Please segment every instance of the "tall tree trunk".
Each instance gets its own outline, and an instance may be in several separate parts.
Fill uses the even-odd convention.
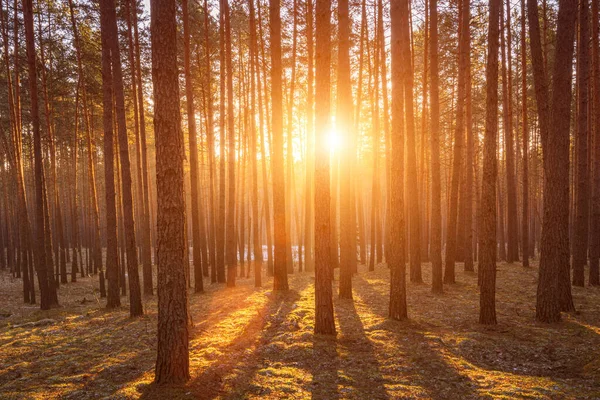
[[[374,67],[371,74],[374,80],[374,84],[373,93],[370,100],[373,106],[372,115],[372,121],[373,141],[372,139],[373,166],[371,196],[370,247],[369,271],[374,271],[379,248],[378,235],[380,221],[379,217],[380,187],[379,164],[380,129],[379,94],[380,61],[378,41],[378,33],[375,34],[374,58]],[[375,30],[379,33],[379,28]]]
[[[350,43],[351,25],[348,0],[338,0],[339,43],[338,56],[337,100],[336,123],[338,132],[345,138],[346,148],[340,149],[340,154],[342,166],[341,173],[340,219],[341,229],[341,239],[340,243],[341,253],[339,298],[352,299],[352,275],[356,261],[356,227],[353,223],[354,203],[354,187],[353,170],[355,153],[352,145],[354,133],[352,121],[352,93],[350,69]]]
[[[109,44],[111,53],[112,75],[115,104],[115,111],[118,133],[122,182],[122,194],[127,262],[127,270],[129,283],[130,313],[131,317],[143,315],[140,285],[138,271],[138,260],[133,212],[132,183],[125,113],[123,80],[120,56],[119,42],[113,39]],[[115,3],[111,0],[101,0],[108,3],[106,7],[107,16],[107,27],[111,32],[111,38],[118,38]]]
[[[429,44],[430,31],[429,12],[429,0],[425,0],[424,9],[424,28],[423,61],[422,90],[421,127],[419,171],[420,178],[419,187],[419,199],[423,205],[420,222],[421,226],[421,260],[426,262],[430,261],[429,256],[429,225],[430,221],[429,214],[429,191],[428,170],[426,164],[428,152],[427,154],[426,136],[428,132],[428,98],[429,90],[428,86],[429,72],[429,65],[428,60],[430,55]]]
[[[262,287],[262,265],[263,261],[262,246],[262,241],[260,235],[260,222],[258,208],[258,180],[257,157],[257,136],[255,118],[256,120],[256,91],[255,64],[254,60],[256,55],[256,26],[254,4],[254,0],[250,0],[249,2],[250,52],[249,56],[250,70],[250,152],[250,158],[252,173],[252,185],[251,189],[252,205],[252,225],[253,247],[254,269],[255,287]]]
[[[227,83],[227,122],[228,144],[228,208],[226,226],[226,248],[227,278],[227,286],[231,287],[235,286],[235,279],[237,268],[236,243],[235,210],[235,133],[234,120],[233,85],[232,50],[231,28],[229,4],[229,0],[222,0],[225,7],[225,31]]]
[[[463,205],[465,237],[464,246],[464,271],[474,272],[473,247],[473,196],[474,174],[474,164],[475,148],[473,128],[472,84],[471,52],[470,11],[470,0],[463,0],[463,16],[466,27],[464,31],[466,51],[467,55],[466,59],[465,78],[465,101],[466,145],[465,190],[462,197],[464,198]]]
[[[304,236],[305,258],[305,267],[306,271],[314,271],[314,249],[313,186],[314,162],[314,67],[314,50],[313,37],[314,31],[313,0],[306,0],[306,36],[307,58],[307,84],[306,107],[306,168],[305,191],[305,211],[304,215],[305,219]]]
[[[389,317],[398,320],[402,320],[407,318],[405,262],[404,184],[404,135],[403,122],[404,92],[407,88],[404,85],[408,69],[411,62],[409,49],[408,24],[408,0],[392,1],[390,10],[391,22],[391,52],[392,96],[392,131],[391,135],[392,153],[391,168],[394,172],[391,177],[390,227],[389,248],[388,252],[389,256],[388,264],[390,269],[390,292]]]
[[[142,171],[142,192],[144,209],[142,215],[142,254],[144,294],[149,295],[153,295],[152,268],[152,241],[151,237],[155,228],[151,222],[151,197],[149,177],[146,133],[145,112],[143,88],[143,80],[141,70],[141,51],[139,42],[138,21],[138,9],[135,1],[131,0],[133,11],[133,22],[135,46],[135,57],[136,69],[134,78],[137,79],[137,94],[139,121],[139,130],[141,149]]]
[[[440,117],[439,94],[438,27],[438,21],[437,0],[430,0],[430,22],[431,26],[430,41],[430,65],[431,85],[430,89],[431,105],[431,123],[430,127],[431,143],[431,242],[430,256],[432,265],[432,291],[435,293],[443,293],[442,246],[442,228],[441,205],[440,138]]]
[[[270,0],[270,23],[271,45],[271,85],[273,148],[271,153],[272,161],[273,193],[273,204],[275,235],[274,268],[274,290],[288,290],[288,284],[286,268],[286,251],[287,241],[285,225],[285,215],[286,205],[285,191],[283,149],[283,109],[282,86],[281,41],[280,0]]]
[[[117,210],[115,176],[115,159],[114,152],[115,148],[113,126],[113,84],[111,64],[111,52],[110,43],[115,40],[112,36],[112,31],[109,27],[110,14],[108,10],[110,0],[104,0],[100,3],[102,51],[102,79],[103,101],[104,169],[106,214],[106,235],[107,245],[106,268],[108,283],[107,308],[115,308],[120,306],[119,287],[119,272],[117,230]],[[103,283],[104,275],[101,263],[99,264],[100,280]],[[88,151],[92,150],[88,144]]]
[[[405,30],[403,34],[406,39],[402,41],[405,70],[403,74],[404,93],[405,101],[405,115],[407,158],[406,167],[409,171],[406,175],[407,183],[407,187],[410,192],[408,199],[410,236],[409,240],[410,264],[410,280],[414,283],[422,283],[421,260],[421,221],[419,205],[419,195],[417,175],[416,142],[416,137],[414,117],[413,92],[414,79],[413,64],[413,54],[411,50],[410,42],[411,34],[410,25],[407,21],[403,28]],[[407,3],[407,8],[411,7]],[[395,174],[395,169],[391,171]]]
[[[288,97],[287,118],[286,169],[286,177],[287,183],[285,187],[286,191],[286,236],[287,240],[286,247],[286,266],[288,273],[293,273],[293,264],[292,247],[293,243],[291,231],[292,231],[292,211],[294,204],[293,200],[295,199],[293,181],[294,158],[293,155],[293,121],[294,101],[296,77],[296,71],[297,31],[297,23],[298,17],[297,8],[298,0],[293,0],[293,9],[292,13],[293,17],[291,60],[291,71],[289,95]]]
[[[579,0],[579,25],[577,45],[577,82],[578,98],[576,135],[577,133],[576,148],[577,156],[575,198],[575,236],[573,246],[573,285],[584,287],[584,268],[586,264],[588,248],[589,226],[589,192],[588,139],[588,119],[589,75],[589,8],[587,0]]]
[[[53,116],[50,104],[50,100],[47,81],[48,81],[48,74],[46,70],[46,62],[44,41],[42,27],[42,14],[41,10],[37,13],[38,19],[38,29],[41,71],[42,86],[42,90],[44,101],[44,111],[45,117],[47,138],[50,156],[50,184],[51,196],[54,208],[54,227],[57,238],[56,254],[57,268],[55,280],[56,284],[63,283],[67,283],[66,256],[66,248],[63,223],[63,216],[60,198],[60,192],[57,180],[56,153],[56,144],[53,126]],[[51,22],[48,21],[49,28],[52,27]],[[49,9],[47,14],[50,16]]]
[[[505,143],[504,149],[506,157],[506,186],[507,216],[506,220],[507,228],[507,261],[511,263],[519,260],[518,244],[518,219],[516,182],[515,173],[515,159],[513,121],[512,88],[512,54],[511,47],[512,43],[511,30],[510,2],[507,1],[506,12],[506,44],[504,41],[504,34],[502,38],[503,70],[503,93],[505,90],[503,108],[504,113]]]
[[[322,145],[315,147],[315,190],[314,197],[315,211],[314,215],[315,231],[315,326],[314,330],[316,334],[335,335],[336,331],[333,308],[330,239],[330,158],[329,149]],[[331,36],[331,0],[316,0],[316,67],[315,74],[316,98],[315,109],[316,143],[326,140],[330,123],[330,86]]]
[[[215,194],[214,192],[216,183],[215,158],[214,129],[213,103],[212,88],[212,80],[210,36],[210,17],[208,5],[208,0],[204,0],[204,10],[205,67],[205,76],[204,89],[206,101],[206,121],[207,129],[206,133],[208,150],[209,168],[209,208],[210,212],[209,219],[209,252],[211,271],[211,283],[217,282],[217,255],[218,251],[217,244],[218,229],[215,227],[217,218],[215,203]]]
[[[37,68],[36,62],[32,0],[23,0],[23,9],[26,38],[26,48],[28,63],[28,74],[30,90],[31,110],[31,117],[33,133],[34,149],[35,184],[36,199],[35,208],[36,234],[35,249],[35,264],[40,290],[40,305],[42,310],[46,310],[53,306],[52,291],[51,285],[53,277],[48,272],[45,247],[46,239],[43,198],[43,166],[40,125],[38,105]]]
[[[356,158],[356,140],[357,136],[360,131],[360,126],[362,106],[363,80],[363,71],[365,51],[365,38],[367,34],[367,23],[366,0],[361,0],[361,22],[360,37],[359,60],[358,81],[357,96],[356,111],[354,123],[355,132],[353,146],[355,154],[354,155]],[[355,198],[357,201],[357,213],[358,233],[359,251],[361,264],[366,263],[366,243],[364,221],[363,198],[362,189],[360,184],[361,180],[358,180],[354,187],[355,193]],[[353,272],[357,272],[357,266],[355,261],[354,269],[355,268]],[[357,193],[355,189],[359,189]]]
[[[553,75],[552,98],[548,98],[550,94],[541,43],[537,0],[528,0],[528,18],[535,90],[543,151],[544,179],[543,217],[540,253],[541,253],[536,307],[536,319],[541,322],[555,322],[560,320],[560,311],[574,310],[570,288],[569,237],[569,140],[572,69],[576,12],[577,2],[560,0],[557,23],[556,52]]]
[[[222,283],[226,283],[225,270],[225,237],[226,227],[225,222],[226,213],[225,209],[226,191],[225,148],[226,149],[225,118],[226,60],[225,22],[226,0],[219,0],[219,26],[220,46],[219,53],[220,59],[219,63],[220,67],[219,80],[220,87],[219,104],[219,188],[219,207],[217,229],[217,238],[216,242],[217,252],[217,282]]]
[[[499,23],[502,4],[502,0],[490,0],[488,39],[488,50],[486,72],[486,123],[484,140],[482,188],[481,197],[481,213],[479,239],[480,251],[479,255],[480,285],[480,304],[479,323],[488,325],[496,323],[495,297],[496,277],[496,183],[498,174],[497,157],[498,109],[498,61],[500,28]]]
[[[521,87],[522,95],[521,99],[522,115],[522,139],[523,151],[522,174],[522,189],[523,193],[522,202],[522,232],[521,236],[522,240],[522,263],[524,267],[528,267],[530,254],[529,249],[529,190],[529,137],[528,124],[527,101],[527,66],[526,43],[525,0],[521,0],[521,36],[520,40],[521,48]]]
[[[157,225],[158,267],[158,325],[157,358],[155,373],[155,382],[161,384],[175,384],[182,383],[190,379],[189,364],[188,298],[185,271],[188,266],[185,249],[185,208],[183,162],[184,148],[180,117],[176,40],[177,33],[175,1],[151,0],[151,22],[153,89],[155,111],[156,163],[158,215]]]
[[[600,82],[600,41],[599,36],[600,32],[599,21],[599,13],[598,0],[592,0],[592,62],[593,68],[592,115],[593,147],[591,151],[591,165],[593,173],[593,179],[591,205],[591,227],[589,261],[590,265],[589,272],[589,284],[595,286],[600,285],[600,192]]]
[[[201,230],[199,216],[199,182],[198,149],[196,131],[196,120],[192,78],[190,64],[190,25],[188,4],[188,0],[182,0],[184,40],[184,64],[185,86],[188,129],[190,160],[191,216],[192,214],[192,235],[194,280],[195,292],[203,292],[202,256],[201,249]]]
[[[454,142],[454,147],[451,184],[450,188],[446,235],[446,251],[444,277],[444,283],[455,283],[455,264],[457,240],[458,206],[458,200],[463,159],[465,125],[464,111],[465,107],[466,91],[465,89],[467,60],[469,56],[467,53],[465,25],[469,23],[463,15],[463,22],[459,28],[459,66],[457,87],[456,120]]]

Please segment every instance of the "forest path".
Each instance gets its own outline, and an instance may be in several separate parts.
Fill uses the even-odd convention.
[[[498,269],[497,296],[498,326],[490,328],[478,324],[477,274],[457,272],[457,285],[445,286],[445,295],[432,295],[428,285],[407,284],[410,321],[398,322],[387,320],[389,270],[381,264],[371,273],[362,265],[353,280],[355,302],[335,299],[337,335],[335,339],[313,335],[314,301],[314,279],[307,273],[290,275],[290,293],[272,293],[270,278],[260,290],[253,287],[253,279],[238,279],[236,288],[226,288],[222,285],[207,285],[206,293],[189,296],[194,326],[191,331],[190,350],[191,381],[184,387],[157,387],[152,384],[156,341],[156,298],[144,298],[145,317],[130,320],[126,304],[116,311],[104,310],[104,300],[97,298],[97,277],[84,278],[73,284],[63,285],[60,290],[61,308],[43,312],[35,306],[22,304],[21,283],[5,273],[0,275],[0,312],[14,314],[0,320],[0,397],[9,399],[62,398],[66,399],[131,398],[157,399],[214,398],[236,399],[243,398],[385,399],[408,398],[456,399],[495,398],[554,398],[569,399],[600,398],[600,288],[573,288],[577,314],[563,314],[563,322],[553,325],[534,323],[537,268],[524,269],[520,264],[499,264]],[[430,264],[424,264],[424,280],[430,282]],[[27,322],[46,320],[43,325],[33,326]]]

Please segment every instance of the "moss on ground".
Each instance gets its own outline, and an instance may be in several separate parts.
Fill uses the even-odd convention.
[[[61,308],[42,312],[35,306],[22,304],[20,281],[0,274],[0,304],[9,316],[0,318],[0,398],[35,399],[61,398],[66,399],[130,398],[161,399],[171,398],[352,399],[477,399],[553,398],[570,399],[600,398],[600,288],[573,288],[577,312],[563,315],[562,323],[549,325],[534,322],[537,269],[501,263],[498,267],[497,306],[499,325],[491,328],[478,325],[478,293],[475,274],[458,272],[456,285],[446,286],[444,295],[433,295],[426,284],[408,284],[409,321],[399,322],[387,320],[388,270],[383,264],[370,273],[363,266],[353,280],[355,302],[335,299],[335,309],[338,334],[336,338],[313,336],[314,298],[314,277],[305,273],[290,275],[290,293],[275,293],[270,290],[271,282],[268,278],[263,289],[254,289],[252,279],[239,279],[236,288],[226,288],[222,285],[208,285],[205,293],[191,295],[190,306],[193,322],[190,350],[191,381],[184,387],[158,387],[152,384],[156,342],[156,298],[144,298],[145,317],[130,320],[126,304],[118,310],[106,311],[97,295],[97,277],[86,278],[60,288]],[[429,282],[430,266],[424,265],[424,278]],[[27,323],[50,319],[38,325]]]

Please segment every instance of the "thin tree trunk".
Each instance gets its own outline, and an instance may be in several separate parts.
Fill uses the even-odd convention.
[[[480,249],[479,258],[479,268],[481,272],[480,287],[480,304],[479,323],[488,325],[496,323],[495,297],[496,279],[496,182],[498,173],[497,158],[498,106],[498,49],[500,32],[499,25],[500,14],[502,10],[502,0],[490,0],[488,39],[488,50],[486,72],[486,124],[484,140],[483,167],[481,202],[481,213],[479,241]]]
[[[231,30],[230,13],[228,0],[222,0],[225,8],[225,25],[227,85],[227,122],[228,144],[228,208],[226,224],[226,248],[227,278],[227,286],[231,287],[235,286],[235,279],[237,268],[236,243],[235,210],[235,137],[234,116],[233,93],[232,43],[231,34]]]
[[[184,64],[185,86],[187,114],[190,161],[191,212],[192,220],[192,237],[193,255],[194,281],[194,286],[197,293],[203,291],[202,256],[201,249],[201,230],[199,218],[199,181],[198,150],[196,130],[196,120],[192,78],[191,74],[190,59],[190,25],[188,4],[188,0],[182,0],[184,40]]]
[[[523,193],[522,202],[522,258],[524,267],[528,267],[530,254],[529,251],[529,186],[529,136],[528,125],[527,102],[527,66],[526,43],[525,0],[521,0],[521,76],[522,96],[521,100],[522,114],[522,144],[523,148],[522,177],[522,189]]]
[[[249,3],[250,52],[249,56],[250,70],[250,158],[252,174],[252,185],[251,189],[252,205],[252,227],[253,245],[254,273],[255,287],[262,287],[262,267],[263,259],[261,238],[259,232],[260,221],[258,210],[258,181],[257,158],[257,136],[255,119],[256,117],[256,110],[255,97],[256,93],[255,64],[254,60],[256,53],[256,26],[254,4],[254,0],[250,0]]]
[[[512,263],[519,260],[519,252],[517,195],[515,169],[515,150],[513,124],[513,99],[512,92],[513,88],[512,75],[512,52],[511,50],[512,40],[510,6],[510,1],[507,0],[506,7],[506,64],[507,84],[506,105],[505,138],[507,193],[507,261]]]
[[[307,58],[307,84],[306,107],[306,168],[305,191],[305,221],[304,234],[305,258],[306,256],[305,267],[306,271],[314,271],[314,226],[313,209],[314,205],[313,200],[314,148],[314,70],[314,52],[313,37],[314,31],[313,0],[306,0],[306,36]]]
[[[351,225],[353,221],[352,214],[354,210],[354,181],[353,177],[354,153],[352,144],[354,131],[352,127],[352,94],[350,70],[350,44],[351,24],[348,0],[338,0],[339,43],[338,56],[337,100],[336,123],[338,132],[345,137],[344,142],[349,146],[345,149],[340,149],[340,156],[342,165],[341,172],[340,220],[341,228],[341,237],[340,246],[341,252],[339,298],[352,299],[352,282],[353,264],[356,260],[355,241],[351,239],[356,236],[356,227]]]
[[[589,228],[589,192],[588,139],[589,68],[589,8],[587,0],[579,0],[579,25],[577,45],[577,80],[578,98],[576,135],[577,133],[576,149],[577,155],[575,197],[575,236],[573,246],[573,285],[584,287],[584,268],[586,264],[588,248]]]
[[[598,0],[592,0],[592,63],[593,67],[592,76],[592,83],[593,87],[592,96],[592,119],[593,147],[591,151],[592,156],[590,161],[593,173],[590,223],[591,233],[590,238],[589,261],[590,266],[589,271],[589,284],[595,286],[600,285],[600,206],[600,93],[600,47],[599,38],[600,30],[598,18],[599,14]]]
[[[50,282],[52,278],[48,273],[45,248],[46,234],[44,227],[43,184],[43,167],[40,125],[38,106],[38,100],[35,46],[33,20],[33,8],[31,0],[23,0],[23,7],[24,21],[26,36],[26,48],[28,63],[28,73],[30,90],[31,110],[31,117],[33,133],[34,149],[35,185],[36,198],[35,209],[36,232],[35,253],[35,265],[39,283],[41,300],[40,305],[42,310],[46,310],[54,305],[52,300]]]
[[[405,81],[411,63],[408,32],[408,0],[392,1],[390,10],[391,22],[391,52],[392,96],[392,153],[391,168],[394,172],[391,178],[390,226],[389,249],[390,285],[389,317],[398,320],[402,320],[407,318],[405,263],[405,252],[404,191],[404,132],[403,125],[404,91],[406,90]]]
[[[430,19],[431,23],[430,44],[430,63],[431,85],[430,89],[431,105],[431,123],[430,127],[431,155],[431,242],[430,256],[432,265],[432,291],[435,293],[443,293],[442,246],[442,227],[441,204],[440,139],[440,117],[439,94],[438,27],[438,21],[437,0],[430,0]]]
[[[457,87],[456,120],[454,142],[454,147],[450,193],[446,237],[446,251],[444,277],[444,283],[450,284],[455,282],[455,265],[457,241],[458,205],[458,200],[463,159],[465,122],[464,114],[466,94],[466,69],[468,56],[466,43],[465,24],[468,24],[467,19],[463,16],[459,30],[459,66]]]
[[[130,316],[135,317],[143,314],[140,285],[138,271],[138,261],[133,213],[132,183],[125,113],[123,80],[118,40],[113,40],[109,42],[111,54],[112,75],[115,104],[115,112],[118,131],[121,170],[123,210],[127,259],[127,268],[129,285],[130,307]],[[105,10],[108,14],[106,28],[110,30],[112,39],[118,37],[115,6],[112,0],[101,0],[108,3]]]
[[[283,153],[283,116],[281,44],[280,0],[270,0],[270,23],[271,45],[271,89],[272,111],[272,126],[273,136],[272,149],[273,204],[275,233],[274,270],[274,290],[288,290],[288,284],[286,268],[286,253],[287,241],[285,225],[285,212],[286,208],[285,185],[283,170],[284,166]]]

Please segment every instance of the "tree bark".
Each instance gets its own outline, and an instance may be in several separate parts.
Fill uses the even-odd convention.
[[[486,72],[486,124],[484,140],[482,188],[481,197],[481,213],[479,239],[480,250],[479,254],[480,286],[480,304],[479,323],[488,325],[496,323],[495,297],[496,279],[496,193],[498,169],[497,164],[498,100],[498,53],[500,29],[499,25],[500,15],[502,11],[502,0],[490,0],[488,38],[488,50]]]
[[[527,101],[527,66],[526,43],[526,29],[525,0],[521,0],[521,77],[522,95],[521,99],[522,115],[522,143],[523,147],[522,178],[522,189],[523,193],[522,202],[522,231],[521,235],[522,241],[522,263],[524,267],[528,267],[530,254],[529,245],[529,186],[529,135],[528,124]]]
[[[466,93],[466,70],[468,54],[467,55],[466,36],[463,22],[459,29],[459,66],[457,88],[456,119],[454,142],[454,149],[449,204],[447,223],[446,240],[446,251],[444,277],[444,283],[450,284],[455,282],[455,264],[457,240],[458,206],[458,200],[462,165],[463,161],[464,141],[465,126],[464,119],[464,113]],[[461,18],[467,22],[466,18]]]
[[[339,45],[338,54],[337,101],[336,122],[338,133],[344,137],[345,148],[339,149],[342,166],[341,173],[340,217],[341,231],[340,246],[341,252],[339,298],[352,299],[352,275],[356,261],[356,227],[353,223],[354,203],[354,181],[353,177],[354,157],[353,139],[354,133],[352,121],[352,94],[349,50],[350,46],[351,22],[349,14],[349,7],[348,0],[338,0]]]
[[[588,139],[589,68],[589,8],[587,0],[579,0],[579,24],[577,46],[577,81],[578,99],[576,132],[577,138],[576,142],[577,162],[576,167],[575,208],[575,234],[573,246],[573,285],[584,287],[584,268],[586,264],[588,249],[589,225],[589,192]]]
[[[331,30],[331,0],[316,0],[316,83],[315,124],[316,128],[315,159],[315,191],[314,195],[315,213],[315,324],[315,334],[335,335],[336,331],[333,308],[330,239],[330,158],[329,149],[323,144],[327,139],[328,129],[330,125],[330,92]]]
[[[536,319],[541,322],[556,322],[560,320],[560,311],[574,310],[571,293],[569,274],[570,270],[569,255],[569,141],[572,69],[576,11],[577,4],[573,1],[560,0],[557,27],[556,52],[553,77],[552,97],[550,102],[548,85],[541,43],[537,0],[528,0],[528,18],[535,90],[543,151],[544,181],[543,218],[540,246],[540,260],[536,307]]]
[[[138,270],[138,259],[133,211],[132,181],[129,154],[129,148],[125,114],[124,88],[120,56],[119,44],[117,40],[108,41],[110,46],[112,71],[112,83],[114,92],[116,120],[117,124],[121,170],[121,179],[123,210],[125,234],[125,242],[127,257],[127,270],[129,282],[130,314],[133,318],[143,314],[140,285]],[[111,32],[111,38],[118,38],[118,33],[114,0],[101,0],[106,3],[107,21],[107,27]]]
[[[177,33],[175,0],[151,0],[152,69],[155,115],[154,122],[156,142],[157,209],[158,283],[158,325],[157,358],[155,372],[155,382],[159,384],[180,384],[190,379],[189,364],[188,297],[185,270],[189,265],[186,257],[185,226],[185,208],[183,162],[184,149],[180,118],[176,39]]]
[[[391,22],[391,62],[392,96],[392,125],[391,136],[392,146],[391,175],[390,227],[389,247],[388,252],[389,258],[388,263],[390,270],[390,292],[389,317],[398,320],[407,319],[405,258],[404,185],[404,158],[403,99],[405,90],[404,81],[410,59],[408,50],[408,0],[392,1],[390,10]]]
[[[271,64],[271,85],[273,148],[271,153],[272,159],[273,199],[275,249],[274,250],[274,290],[288,290],[288,286],[286,262],[286,251],[287,241],[285,225],[285,215],[286,207],[283,152],[283,109],[282,86],[281,39],[280,0],[270,0]]]
[[[40,292],[40,306],[42,310],[48,310],[53,304],[51,293],[52,277],[48,272],[46,260],[46,252],[45,248],[46,238],[44,215],[43,194],[43,166],[39,112],[38,107],[38,95],[35,47],[33,17],[33,9],[32,0],[23,0],[23,9],[26,40],[26,47],[31,106],[31,117],[33,134],[34,148],[35,192],[36,193],[35,214],[36,228],[35,257],[35,266],[38,277]]]
[[[593,89],[592,100],[592,115],[593,147],[591,151],[591,165],[593,173],[590,224],[591,232],[590,238],[589,261],[590,265],[589,272],[589,284],[595,286],[600,285],[600,191],[600,81],[600,45],[599,38],[600,30],[598,18],[599,14],[598,0],[592,0],[592,63],[593,67],[592,80]]]
[[[431,125],[430,129],[431,153],[431,242],[430,256],[432,265],[432,291],[435,293],[443,293],[442,248],[442,228],[441,205],[440,138],[439,79],[438,38],[438,19],[437,0],[430,0],[430,22],[431,26],[430,41],[430,68],[431,82],[430,93]]]
[[[225,8],[225,32],[226,54],[227,86],[227,123],[228,145],[228,208],[226,224],[226,248],[227,278],[227,286],[231,287],[235,286],[235,279],[237,268],[236,243],[235,210],[235,129],[234,122],[233,85],[232,50],[231,28],[229,4],[229,0],[222,0]]]
[[[186,101],[190,160],[190,177],[191,199],[192,229],[193,263],[195,292],[203,292],[202,254],[201,251],[201,229],[199,217],[199,181],[198,150],[196,130],[196,120],[192,78],[191,74],[190,59],[190,25],[188,4],[188,0],[182,0],[183,25],[184,37],[184,69]]]

